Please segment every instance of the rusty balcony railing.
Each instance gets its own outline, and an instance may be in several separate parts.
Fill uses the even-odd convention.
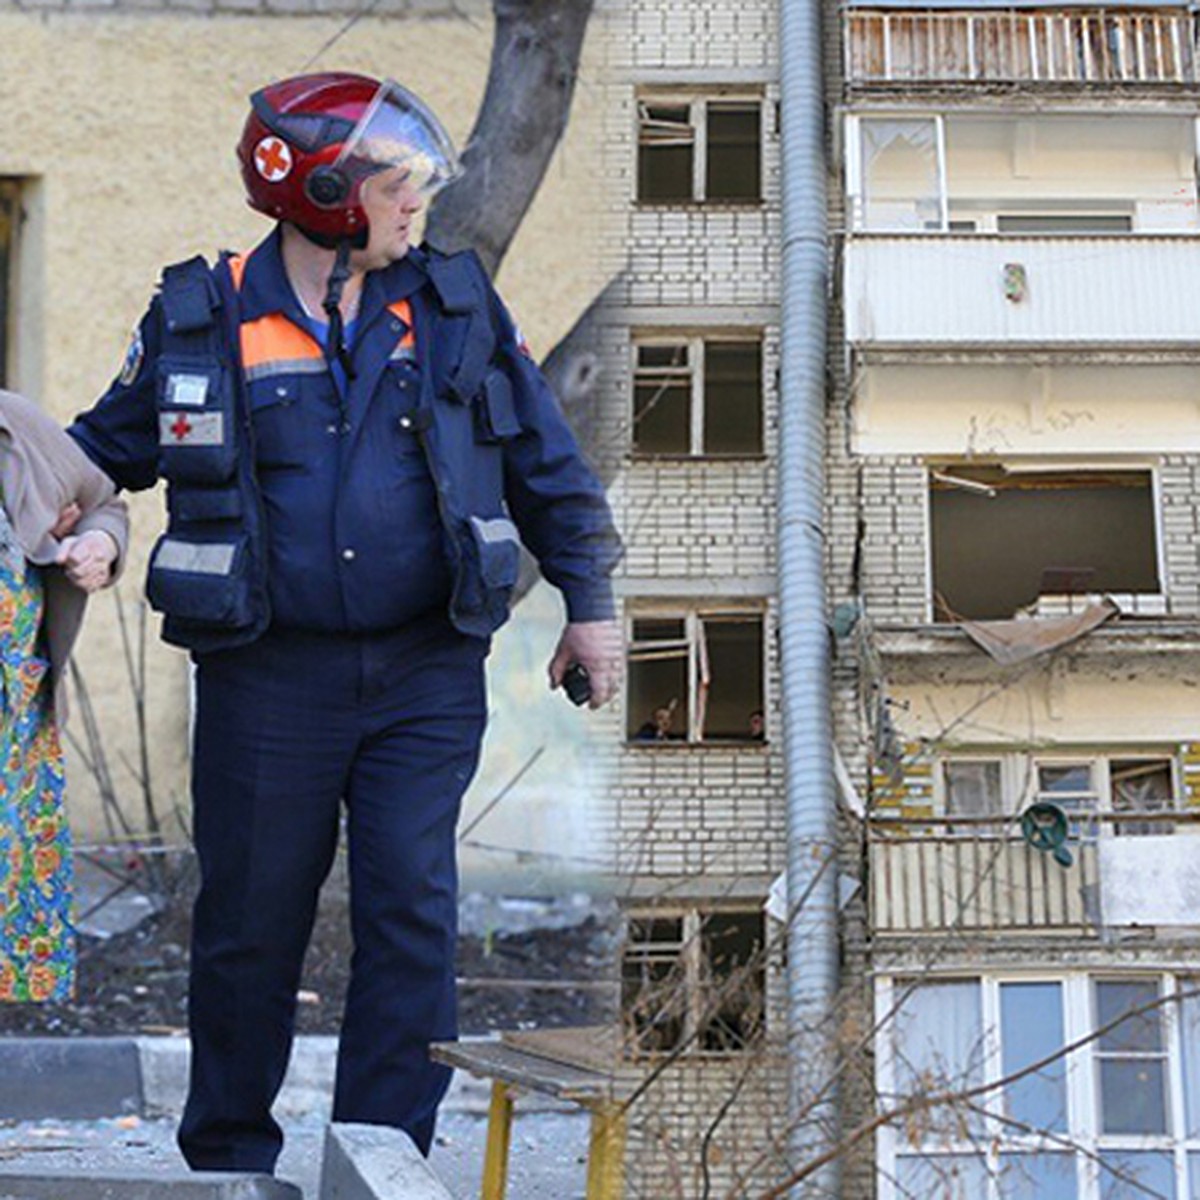
[[[1195,82],[1195,35],[1192,17],[1186,10],[1081,10],[921,11],[851,9],[845,14],[845,76],[851,84],[978,84],[1012,82],[1056,84],[1187,83]]]

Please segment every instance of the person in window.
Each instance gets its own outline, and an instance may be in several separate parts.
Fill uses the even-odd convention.
[[[64,811],[64,769],[58,726],[65,717],[64,671],[83,618],[87,594],[113,583],[127,544],[128,522],[124,503],[114,498],[114,486],[47,414],[25,398],[0,390],[0,885],[0,1001],[65,1001],[73,995],[75,960],[70,911],[72,888],[70,836]]]
[[[684,735],[673,732],[671,728],[678,702],[674,697],[669,703],[655,709],[651,719],[641,725],[635,735],[635,740],[648,741],[681,740]]]
[[[751,712],[749,718],[749,740],[760,742],[765,741],[765,718],[763,710],[759,709]]]

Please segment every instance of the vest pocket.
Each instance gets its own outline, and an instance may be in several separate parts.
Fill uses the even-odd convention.
[[[476,402],[476,440],[485,443],[496,443],[519,435],[522,431],[515,409],[512,384],[507,375],[501,370],[493,368],[485,377],[482,390]]]
[[[158,365],[157,391],[159,430],[159,470],[170,481],[211,485],[224,483],[232,478],[236,464],[236,432],[233,426],[233,407],[230,374],[218,364],[204,359],[191,360],[164,356]]]
[[[190,523],[194,522],[236,520],[242,516],[243,504],[241,492],[237,487],[209,488],[172,485],[169,492],[168,501],[171,518]]]
[[[241,534],[203,540],[171,531],[159,538],[152,553],[147,582],[147,595],[153,609],[169,616],[200,624],[224,628],[240,627],[249,624],[252,616],[250,566],[247,537]]]

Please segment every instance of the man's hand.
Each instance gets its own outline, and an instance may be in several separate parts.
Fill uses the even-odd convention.
[[[67,537],[62,540],[56,562],[63,567],[67,578],[75,586],[88,593],[93,593],[106,585],[112,577],[112,569],[119,551],[114,539],[103,531],[94,530],[77,537]]]
[[[591,690],[589,708],[596,709],[608,702],[616,693],[621,681],[624,652],[622,629],[617,621],[570,622],[564,631],[549,667],[550,687],[555,689],[561,686],[565,672],[572,663],[579,663],[588,673]]]

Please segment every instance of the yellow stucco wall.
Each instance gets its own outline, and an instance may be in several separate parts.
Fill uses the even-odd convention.
[[[346,18],[163,13],[81,14],[0,13],[0,110],[5,114],[0,174],[29,179],[17,288],[19,293],[13,382],[64,421],[94,400],[119,368],[130,330],[141,315],[163,264],[196,254],[250,246],[270,227],[243,202],[234,154],[249,92],[266,81],[305,69],[338,68],[397,78],[414,88],[438,111],[460,145],[471,126],[486,78],[492,37],[489,9],[470,3],[460,19],[362,19],[314,64],[312,56],[346,24]],[[498,282],[537,353],[543,353],[567,330],[595,293],[595,182],[591,168],[599,134],[598,94],[588,55],[569,130]],[[136,761],[136,743],[112,596],[94,602],[78,657],[96,699],[114,777],[128,796],[134,792],[125,760]],[[152,773],[164,808],[185,803],[189,673],[185,656],[159,645],[155,618],[151,619],[149,725]],[[146,554],[162,524],[162,497],[155,494],[133,498],[135,536],[123,593],[130,602],[140,597]],[[103,830],[94,785],[74,754],[69,761],[72,818],[78,832],[89,838]]]

